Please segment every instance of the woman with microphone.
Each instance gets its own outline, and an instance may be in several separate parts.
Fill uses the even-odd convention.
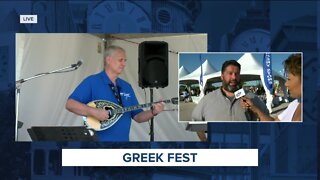
[[[241,97],[241,99],[240,103],[243,108],[251,110],[251,111],[257,115],[261,122],[262,121],[282,121],[286,122],[297,121],[301,121],[302,119],[301,115],[302,115],[302,90],[301,67],[301,54],[291,54],[284,62],[284,68],[287,72],[288,78],[285,84],[289,91],[289,95],[291,98],[295,98],[295,100],[291,102],[287,108],[280,114],[279,114],[277,118],[274,118],[264,113],[257,107],[253,104],[251,100],[245,97]]]

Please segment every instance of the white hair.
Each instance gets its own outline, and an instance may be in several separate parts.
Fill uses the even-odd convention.
[[[104,59],[109,56],[112,56],[115,51],[118,50],[119,50],[125,53],[125,50],[121,47],[112,45],[110,46],[109,46],[105,49],[104,54]]]

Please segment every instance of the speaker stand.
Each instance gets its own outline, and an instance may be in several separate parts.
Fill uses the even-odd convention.
[[[150,120],[150,142],[153,142],[154,140],[154,118],[153,116]],[[153,90],[154,89],[150,88],[150,103],[153,103]],[[151,110],[153,110],[153,106],[151,106]]]

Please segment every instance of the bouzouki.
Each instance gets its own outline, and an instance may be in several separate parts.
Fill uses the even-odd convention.
[[[104,100],[97,100],[89,102],[87,105],[91,107],[96,108],[104,109],[109,112],[109,117],[107,120],[101,121],[93,117],[89,116],[88,117],[84,116],[83,117],[84,124],[90,129],[95,129],[93,130],[100,131],[105,130],[111,127],[122,117],[123,113],[136,110],[139,109],[151,107],[154,104],[162,102],[167,103],[178,104],[178,98],[174,98],[170,99],[156,102],[143,104],[139,105],[125,107],[121,107],[121,106],[112,102]]]

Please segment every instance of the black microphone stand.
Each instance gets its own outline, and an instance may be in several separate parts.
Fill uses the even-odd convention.
[[[152,118],[150,120],[150,142],[153,142],[154,140],[154,116],[152,116]],[[153,90],[154,89],[150,88],[150,102],[152,105],[153,101]],[[151,106],[151,110],[153,114],[153,106]]]
[[[37,74],[28,78],[22,79],[16,81],[16,111],[15,128],[15,141],[18,141],[18,129],[22,128],[23,124],[23,122],[18,121],[19,113],[19,105],[21,86],[22,84],[30,80],[41,77],[47,75],[55,73],[59,73],[70,72],[76,70],[82,64],[72,64],[72,65],[62,68],[48,72],[42,73]]]

